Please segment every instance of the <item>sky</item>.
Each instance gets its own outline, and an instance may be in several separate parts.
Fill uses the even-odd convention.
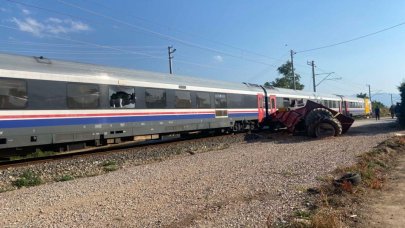
[[[176,50],[173,54],[173,74],[203,78],[237,82],[263,83],[279,77],[277,68],[290,59],[290,50],[294,50],[294,64],[296,73],[300,74],[306,91],[312,91],[312,71],[307,62],[314,61],[317,84],[330,73],[329,77],[335,80],[324,80],[317,88],[318,92],[348,95],[368,92],[368,84],[371,88],[372,98],[386,103],[388,94],[393,93],[394,102],[399,100],[397,87],[405,78],[404,54],[405,50],[405,1],[399,0],[380,1],[376,0],[349,0],[333,1],[309,0],[305,1],[293,0],[274,1],[270,0],[247,1],[243,0],[224,1],[154,0],[35,0],[0,0],[0,52],[34,56],[43,56],[50,58],[167,73],[169,69],[168,64],[168,46],[173,46]],[[386,29],[390,29],[356,40],[332,47],[309,51],[304,51],[346,41]]]

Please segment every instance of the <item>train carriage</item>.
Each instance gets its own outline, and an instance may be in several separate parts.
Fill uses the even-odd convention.
[[[3,152],[24,148],[33,148],[50,145],[59,150],[68,150],[82,148],[89,144],[100,145],[111,143],[118,143],[124,140],[132,141],[139,136],[154,138],[167,134],[176,134],[212,130],[229,130],[238,131],[268,124],[271,115],[276,112],[304,106],[308,99],[348,115],[367,115],[371,108],[368,99],[354,98],[263,86],[246,83],[235,83],[178,76],[166,74],[99,66],[95,65],[52,60],[40,57],[29,57],[4,54],[0,54],[0,156]]]
[[[264,108],[259,100],[265,94],[261,88],[250,87],[243,84],[214,81],[132,70],[126,70],[85,64],[56,61],[40,58],[14,56],[2,54],[0,58],[0,145],[1,149],[54,144],[60,145],[73,142],[114,143],[140,135],[154,135],[212,129],[231,128],[241,129],[249,125],[256,125],[259,120],[263,118]]]

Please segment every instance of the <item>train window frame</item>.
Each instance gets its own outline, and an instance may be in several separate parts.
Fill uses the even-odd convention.
[[[226,109],[227,107],[227,94],[223,93],[215,93],[214,96],[215,108],[218,109]]]
[[[148,109],[163,109],[167,108],[167,92],[165,89],[155,88],[145,88],[145,107]],[[152,103],[147,100],[150,99],[150,96],[147,95],[148,91],[159,91],[163,92],[161,102],[157,102],[156,103],[157,99],[154,100],[156,101]]]
[[[70,82],[66,84],[66,100],[67,108],[70,109],[99,109],[100,107],[101,92],[100,87],[98,84],[86,83],[82,83]],[[77,105],[72,105],[72,102],[75,101],[68,98],[72,98],[71,97],[69,89],[73,88],[70,86],[92,86],[97,89],[97,97],[96,102],[93,102],[97,105],[93,106],[83,106],[83,102],[80,106],[76,104]],[[76,92],[72,93],[75,94],[79,94]]]
[[[109,86],[108,87],[108,94],[109,108],[114,109],[132,109],[136,108],[136,95],[135,88],[127,86],[111,85]],[[127,93],[130,97],[129,96],[129,101],[127,101],[121,98],[120,99],[116,98],[113,99],[112,96],[119,92],[123,92]],[[122,105],[126,103],[128,102],[130,103],[127,105]]]
[[[270,99],[271,110],[272,109],[277,108],[276,103],[276,98],[275,100],[272,96]]]
[[[199,91],[195,93],[196,95],[196,107],[200,109],[209,108],[213,107],[211,105],[211,97],[210,93],[207,92],[203,92]],[[202,105],[201,100],[201,98],[206,99],[203,101],[206,101],[206,104]],[[208,97],[208,99],[201,96],[199,95],[207,95]]]
[[[174,93],[175,100],[174,103],[174,107],[180,109],[188,109],[192,108],[191,91],[181,90],[175,90]],[[185,96],[189,98],[188,99],[179,99],[179,98],[178,94],[182,94],[182,92],[184,96],[184,94],[189,94]],[[188,101],[187,105],[185,102],[184,104],[186,105],[179,105],[182,104],[178,102],[183,101],[181,100],[186,101],[186,100]]]
[[[18,79],[5,78],[1,78],[0,81],[0,110],[16,110],[27,109],[29,100],[28,95],[28,89],[27,82],[26,80]],[[12,96],[18,99],[20,99],[25,100],[23,104],[19,106],[14,104],[15,105],[6,106],[6,99],[7,99],[9,104],[11,104],[10,100],[9,99],[11,94],[9,89],[7,95],[1,95],[1,87],[7,84],[5,83],[8,83],[3,81],[7,81],[13,83],[21,83],[22,87],[26,91],[22,91],[25,93],[25,97],[24,94],[16,94],[16,96]],[[17,90],[16,92],[22,92]]]
[[[32,110],[58,110],[67,109],[67,105],[66,103],[67,99],[66,92],[66,86],[67,82],[63,81],[58,81],[42,80],[32,79],[27,80],[28,86],[28,94],[29,100],[27,109]]]

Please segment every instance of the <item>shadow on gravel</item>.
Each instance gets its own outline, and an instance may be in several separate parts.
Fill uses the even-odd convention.
[[[244,139],[246,143],[267,143],[284,144],[301,143],[307,141],[311,141],[315,139],[307,136],[299,135],[294,135],[286,131],[280,131],[276,132],[264,131],[265,132],[256,133],[246,134]]]
[[[264,143],[287,144],[299,143],[317,140],[324,140],[306,136],[304,133],[293,134],[288,132],[285,130],[281,130],[276,132],[266,131],[245,134],[244,141],[247,143]],[[382,122],[380,123],[376,123],[366,124],[359,126],[355,126],[349,129],[347,133],[341,136],[368,136],[380,134],[384,134],[401,130],[396,122]]]
[[[366,136],[371,135],[382,134],[401,130],[397,124],[396,122],[381,122],[383,123],[371,124],[363,125],[350,128],[348,132],[344,135],[351,136]]]

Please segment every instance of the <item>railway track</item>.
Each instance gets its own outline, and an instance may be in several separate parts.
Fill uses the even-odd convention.
[[[226,136],[226,134],[216,134],[206,135],[208,134],[199,135],[189,135],[181,137],[160,139],[158,140],[150,140],[138,142],[133,141],[118,143],[120,144],[110,144],[102,146],[96,147],[92,147],[84,149],[66,152],[61,152],[48,156],[33,157],[27,158],[22,157],[18,159],[13,160],[7,159],[0,160],[0,171],[11,167],[16,167],[27,166],[33,164],[54,161],[75,158],[82,157],[91,156],[95,154],[99,155],[108,154],[123,150],[137,147],[137,148],[157,145],[174,143],[184,141],[189,141],[207,138],[214,137]],[[238,133],[232,133],[235,134],[243,134],[246,132],[240,132]]]

